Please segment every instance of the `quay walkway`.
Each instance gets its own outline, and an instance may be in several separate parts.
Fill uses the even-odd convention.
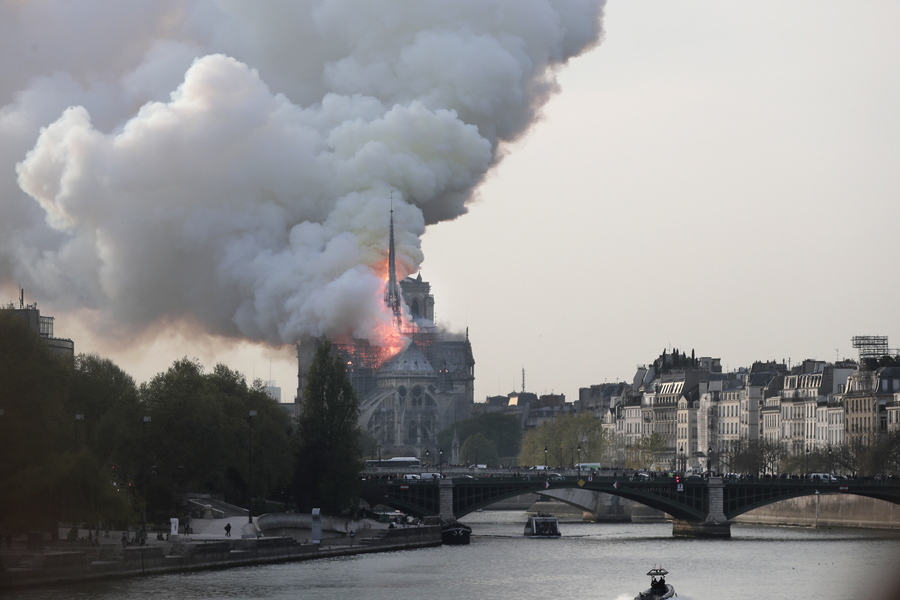
[[[0,591],[27,586],[79,582],[101,579],[140,576],[255,565],[427,547],[441,545],[440,526],[417,526],[388,529],[386,525],[371,521],[352,535],[330,533],[317,544],[287,536],[241,538],[240,529],[247,522],[239,517],[224,519],[196,519],[190,522],[195,533],[189,535],[171,536],[169,540],[157,540],[152,534],[144,546],[120,544],[122,531],[111,531],[108,536],[103,533],[96,544],[82,541],[35,542],[34,537],[14,538],[9,547],[4,543],[0,551]],[[225,534],[226,523],[232,524],[232,537]],[[88,532],[81,529],[80,534],[85,538]],[[63,539],[68,530],[61,532]]]

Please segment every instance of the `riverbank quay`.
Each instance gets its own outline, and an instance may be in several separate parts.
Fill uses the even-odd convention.
[[[85,582],[94,580],[142,576],[259,565],[333,557],[414,549],[441,545],[440,526],[411,526],[388,529],[364,529],[357,534],[323,538],[319,544],[299,542],[291,537],[232,538],[225,536],[180,536],[172,541],[152,539],[143,546],[122,546],[113,538],[101,538],[99,543],[68,541],[47,543],[39,550],[29,549],[27,542],[18,540],[9,548],[3,548],[0,554],[0,591],[31,586]]]

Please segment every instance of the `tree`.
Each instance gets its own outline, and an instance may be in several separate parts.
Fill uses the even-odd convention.
[[[25,322],[9,311],[0,311],[0,408],[4,412],[0,418],[0,496],[0,522],[16,530],[31,528],[49,530],[54,538],[59,537],[56,524],[65,507],[65,498],[59,495],[42,493],[53,487],[52,477],[59,471],[52,466],[61,463],[61,454],[74,452],[73,435],[66,436],[64,423],[73,423],[64,419],[63,405],[71,369],[58,357],[53,355],[37,334],[31,331]],[[41,511],[35,511],[28,501],[42,496]]]
[[[580,415],[562,415],[551,421],[546,422],[537,428],[526,432],[522,442],[522,450],[519,457],[520,464],[525,465],[543,464],[548,463],[559,466],[572,466],[581,459],[580,462],[600,462],[609,458],[610,440],[601,422],[590,414],[585,413]]]
[[[137,463],[140,447],[141,406],[138,400],[137,387],[132,377],[109,360],[94,354],[78,354],[75,359],[70,389],[65,404],[66,417],[71,420],[75,414],[84,417],[77,422],[77,449],[86,449],[94,455],[99,464],[108,474],[114,465],[123,466]]]
[[[453,424],[452,426],[440,432],[437,437],[438,448],[442,448],[446,452],[451,448],[454,432],[462,444],[473,435],[480,434],[495,444],[498,456],[498,462],[503,459],[519,455],[522,436],[518,419],[510,415],[505,415],[497,413],[485,413]]]
[[[207,375],[198,361],[184,358],[177,361],[164,373],[160,373],[140,389],[141,415],[132,422],[134,440],[138,442],[129,473],[131,480],[147,497],[150,513],[162,517],[173,510],[175,496],[190,491],[222,494],[227,502],[245,506],[249,496],[266,498],[273,493],[281,497],[293,471],[289,418],[265,392],[261,382],[248,386],[242,374],[219,363]],[[253,477],[249,476],[250,426],[252,430]],[[248,424],[250,410],[256,412],[252,424]],[[142,416],[149,416],[151,420],[144,425]],[[254,489],[247,490],[251,481]]]
[[[478,433],[470,436],[464,441],[460,449],[460,460],[465,464],[474,464],[497,465],[499,456],[496,443],[482,434]]]
[[[655,432],[651,434],[642,436],[633,447],[632,464],[625,465],[631,468],[646,469],[650,469],[659,454],[665,451],[666,445],[666,440],[660,433]]]
[[[359,411],[355,392],[347,375],[344,362],[332,349],[332,344],[326,341],[320,344],[308,372],[298,427],[296,456],[297,464],[293,488],[297,503],[303,511],[318,507],[334,515],[357,506],[359,495],[359,472],[362,467],[362,436],[358,421]]]
[[[140,487],[144,484],[161,484],[176,492],[189,490],[216,494],[224,488],[226,467],[236,463],[245,436],[238,433],[236,428],[245,423],[245,415],[234,415],[234,430],[226,431],[227,420],[222,400],[217,399],[199,361],[184,358],[175,362],[166,372],[158,374],[148,383],[141,386],[140,395],[144,413],[151,419],[145,423],[142,419],[133,425],[140,450],[131,471]]]

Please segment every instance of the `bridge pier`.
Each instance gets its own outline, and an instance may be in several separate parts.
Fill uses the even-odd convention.
[[[724,480],[720,477],[711,477],[708,481],[708,489],[709,509],[706,518],[702,521],[690,521],[678,519],[673,520],[673,536],[680,537],[713,538],[730,538],[730,523],[724,513]]]
[[[451,478],[439,479],[439,498],[440,514],[444,519],[451,520],[455,520],[456,518],[453,507],[454,484]]]
[[[680,537],[707,538],[714,538],[727,539],[731,537],[730,530],[730,522],[726,521],[722,523],[709,522],[705,521],[701,522],[688,521],[676,519],[673,522],[673,537]]]

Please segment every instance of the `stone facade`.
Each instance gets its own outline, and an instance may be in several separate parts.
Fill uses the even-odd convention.
[[[402,333],[408,342],[402,351],[386,359],[363,341],[337,345],[339,352],[347,358],[350,377],[359,398],[360,412],[360,426],[372,436],[382,457],[397,456],[437,457],[438,451],[436,439],[438,432],[471,415],[474,401],[474,359],[468,335],[451,334],[441,330],[433,322],[434,301],[430,291],[430,284],[419,277],[404,279],[399,283],[404,301],[416,326]]]

